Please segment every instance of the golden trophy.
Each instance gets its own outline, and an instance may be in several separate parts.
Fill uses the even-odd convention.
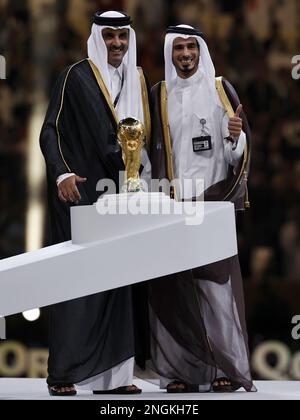
[[[141,163],[141,152],[144,140],[144,126],[140,121],[133,118],[127,118],[120,121],[118,127],[117,132],[118,142],[122,149],[122,155],[125,167],[126,178],[123,186],[120,192],[126,193],[139,192],[143,192],[144,190],[142,183],[139,176],[139,171]]]

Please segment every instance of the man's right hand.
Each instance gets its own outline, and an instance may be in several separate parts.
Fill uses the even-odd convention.
[[[79,176],[75,175],[73,175],[60,182],[58,186],[58,196],[61,201],[66,203],[68,202],[77,204],[81,198],[79,191],[76,185],[76,183],[81,183],[86,182],[87,178],[83,178]]]

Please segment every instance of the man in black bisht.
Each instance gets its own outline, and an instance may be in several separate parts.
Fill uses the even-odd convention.
[[[243,209],[248,204],[246,180],[249,167],[249,131],[247,121],[236,93],[231,85],[222,78],[215,78],[215,69],[202,33],[186,24],[168,28],[165,43],[165,82],[158,83],[152,90],[153,113],[152,117],[153,127],[150,157],[153,179],[177,180],[171,193],[178,200],[194,200],[198,198],[197,183],[184,184],[184,180],[204,179],[204,199],[216,201],[229,200],[234,202],[236,209]],[[160,375],[162,388],[167,388],[167,392],[208,391],[231,392],[243,386],[247,391],[254,390],[251,377],[245,320],[242,280],[237,256],[202,267],[168,276],[150,283],[149,290],[152,364],[155,370]]]
[[[48,185],[48,192],[53,244],[70,240],[70,205],[89,205],[97,201],[99,194],[96,190],[97,181],[105,178],[112,179],[118,187],[119,171],[123,171],[124,167],[120,150],[117,144],[116,133],[117,122],[124,118],[132,117],[143,121],[146,129],[146,141],[149,141],[150,124],[147,88],[142,70],[136,67],[136,41],[130,17],[122,13],[112,11],[95,14],[90,37],[88,41],[88,57],[66,69],[60,76],[55,86],[40,137],[40,143],[46,162]],[[47,382],[50,395],[72,395],[77,394],[74,385],[100,393],[106,392],[119,393],[137,393],[141,391],[132,384],[137,331],[134,327],[134,311],[132,303],[132,287],[122,288],[54,305],[50,312],[49,353]],[[143,179],[149,177],[151,169],[145,146],[142,153]],[[69,274],[62,272],[62,280]],[[96,275],[101,279],[101,269]]]

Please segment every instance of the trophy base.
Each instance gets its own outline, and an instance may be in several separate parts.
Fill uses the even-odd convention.
[[[145,192],[144,185],[143,187],[143,182],[139,179],[135,180],[128,180],[123,186],[121,190],[121,193],[132,193]]]

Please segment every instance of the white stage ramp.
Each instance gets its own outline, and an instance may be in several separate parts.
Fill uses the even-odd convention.
[[[222,202],[199,203],[199,217],[193,217],[194,222],[198,220],[197,224],[189,225],[184,214],[153,215],[145,214],[113,214],[99,215],[95,205],[72,207],[72,241],[64,242],[57,245],[5,259],[0,261],[0,316],[6,316],[32,309],[132,284],[211,263],[236,255],[237,249],[234,208],[232,203]],[[174,207],[183,205],[174,202]]]
[[[22,379],[0,378],[0,400],[52,400],[56,399],[60,400],[64,399],[71,400],[110,400],[114,401],[121,400],[165,400],[169,401],[180,400],[253,400],[300,400],[300,381],[255,381],[254,383],[259,392],[252,393],[248,393],[242,390],[232,393],[199,393],[177,394],[168,394],[165,390],[160,390],[158,386],[150,382],[140,379],[134,381],[135,385],[143,389],[143,393],[135,396],[109,395],[94,395],[89,391],[78,391],[77,395],[73,397],[50,397],[47,390],[45,379]]]

